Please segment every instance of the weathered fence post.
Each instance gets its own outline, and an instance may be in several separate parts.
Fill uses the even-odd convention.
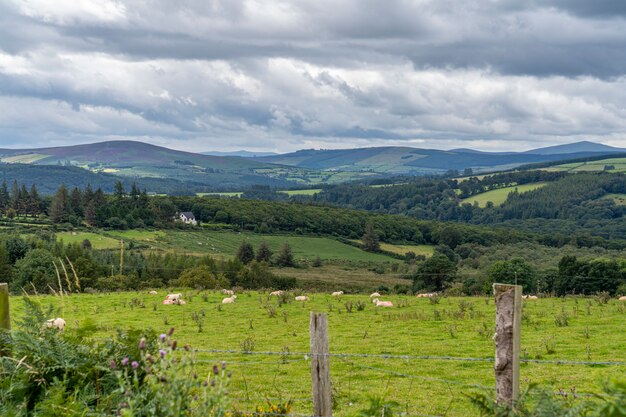
[[[313,415],[319,417],[332,417],[331,383],[330,378],[330,365],[328,331],[328,318],[326,314],[311,312],[310,319],[310,344],[312,383],[313,405]]]
[[[496,400],[498,404],[513,406],[518,399],[520,372],[520,346],[522,303],[522,286],[495,283],[493,287],[496,303],[496,326],[494,339],[496,343],[495,365],[496,391]]]
[[[9,303],[9,299],[8,284],[4,283],[0,283],[0,329],[10,330],[10,322]]]
[[[4,283],[0,283],[0,332],[6,331],[10,330],[9,299],[8,284]],[[4,343],[0,342],[0,356],[5,356],[9,354],[10,350],[10,346],[5,346]]]

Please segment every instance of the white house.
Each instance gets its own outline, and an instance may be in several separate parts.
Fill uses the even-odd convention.
[[[179,219],[183,222],[187,224],[197,225],[197,222],[193,213],[191,212],[181,212],[179,215]]]

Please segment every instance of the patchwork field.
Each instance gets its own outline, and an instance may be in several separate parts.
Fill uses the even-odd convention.
[[[534,183],[519,185],[492,190],[472,196],[462,200],[462,203],[467,203],[474,204],[476,201],[480,207],[485,207],[490,200],[496,206],[503,204],[506,200],[509,194],[517,189],[518,193],[523,193],[537,189],[546,185],[546,183],[538,182],[539,183]]]
[[[595,161],[581,162],[557,165],[548,168],[548,170],[555,171],[584,172],[598,171],[619,172],[626,172],[626,158],[611,158],[607,159]]]
[[[613,200],[617,205],[626,205],[626,194],[608,194],[604,196],[601,198]]]
[[[61,232],[56,234],[57,240],[62,240],[66,244],[76,243],[80,244],[86,239],[90,241],[93,249],[116,249],[120,247],[120,242],[116,239],[99,234],[90,232]]]
[[[431,415],[464,416],[476,414],[465,394],[481,390],[494,391],[493,354],[494,303],[491,298],[443,298],[437,305],[429,300],[406,296],[384,296],[396,306],[383,311],[374,307],[367,296],[347,295],[337,299],[325,294],[310,294],[311,301],[301,304],[294,301],[282,305],[266,294],[254,292],[241,293],[234,304],[222,305],[219,292],[185,292],[188,304],[183,306],[161,305],[164,294],[129,293],[72,295],[61,300],[51,296],[37,297],[45,305],[51,304],[68,323],[67,333],[89,324],[97,326],[97,332],[90,337],[96,341],[111,337],[119,329],[154,329],[158,334],[174,326],[179,345],[190,344],[195,350],[199,375],[207,374],[211,366],[224,360],[233,375],[229,393],[238,409],[251,410],[257,404],[293,400],[295,413],[311,413],[309,343],[309,311],[328,312],[331,353],[350,354],[331,358],[331,371],[336,415],[355,416],[369,405],[370,398],[383,398],[388,401],[397,401],[394,412],[409,415]],[[624,362],[626,358],[626,342],[624,338],[626,306],[613,299],[604,305],[599,299],[577,298],[532,300],[525,303],[522,324],[522,359],[536,360],[599,361]],[[556,392],[598,393],[603,380],[624,376],[625,366],[541,363],[522,363],[521,384],[538,383]],[[14,322],[22,314],[22,298],[11,297],[11,312]],[[414,357],[387,357],[383,355],[410,355]],[[360,302],[365,307],[361,312],[355,306]],[[451,360],[451,358],[475,358],[471,360]]]

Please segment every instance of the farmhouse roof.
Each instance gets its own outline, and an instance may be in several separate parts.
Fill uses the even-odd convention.
[[[182,215],[189,219],[194,219],[195,217],[192,212],[182,212],[181,215]]]

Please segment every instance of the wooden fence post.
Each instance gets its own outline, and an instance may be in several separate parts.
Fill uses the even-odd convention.
[[[0,329],[10,330],[10,320],[9,303],[9,299],[8,284],[4,283],[0,283]]]
[[[311,312],[310,319],[310,344],[312,383],[313,406],[313,415],[317,417],[332,417],[332,403],[331,392],[330,369],[329,345],[328,334],[328,318],[326,314]]]
[[[496,344],[495,364],[496,392],[496,403],[513,407],[518,398],[520,374],[520,346],[522,303],[522,286],[495,283],[493,287],[496,303],[496,332],[494,337]]]

